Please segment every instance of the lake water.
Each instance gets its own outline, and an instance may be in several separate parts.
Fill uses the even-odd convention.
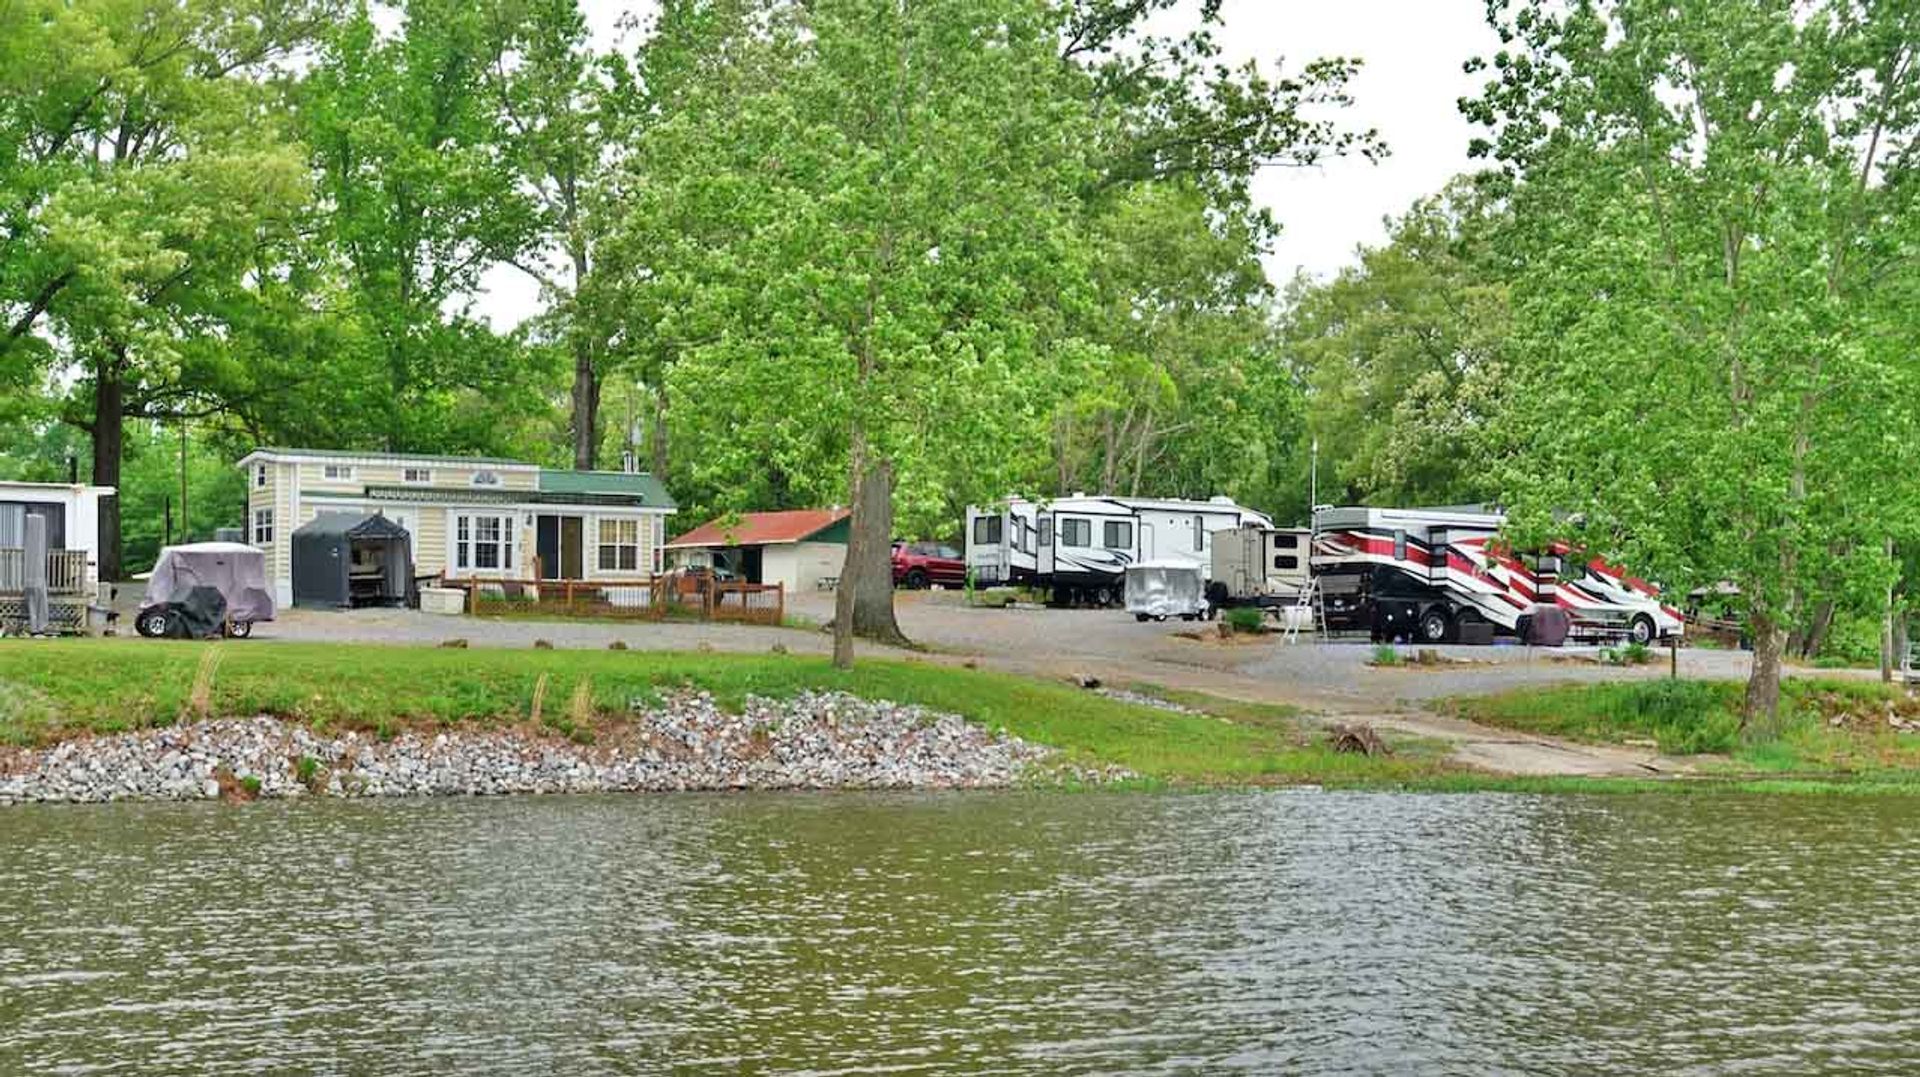
[[[1601,797],[1275,793],[1195,796],[1062,794],[667,796],[0,809],[0,1072],[646,1073],[664,1070],[833,1073],[1406,1072],[1920,1072],[1920,802],[1893,798]]]

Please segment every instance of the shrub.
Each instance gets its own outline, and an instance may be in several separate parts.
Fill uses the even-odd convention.
[[[1629,642],[1621,651],[1620,656],[1623,664],[1634,666],[1645,665],[1652,661],[1653,653],[1648,645],[1637,642]]]
[[[1229,609],[1225,614],[1225,621],[1233,631],[1243,633],[1256,633],[1261,630],[1263,615],[1259,609],[1248,607]]]
[[[1373,648],[1370,664],[1378,666],[1394,666],[1400,664],[1401,660],[1400,654],[1392,644],[1377,644]]]

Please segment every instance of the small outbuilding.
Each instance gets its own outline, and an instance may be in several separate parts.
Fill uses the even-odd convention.
[[[782,584],[789,593],[829,586],[838,579],[843,569],[849,535],[850,510],[838,507],[827,509],[787,510],[720,516],[666,544],[667,553],[677,567],[711,567],[750,583]]]
[[[400,606],[408,603],[413,585],[413,562],[409,532],[403,526],[379,513],[321,513],[292,534],[292,592],[295,606],[335,608],[374,605]]]

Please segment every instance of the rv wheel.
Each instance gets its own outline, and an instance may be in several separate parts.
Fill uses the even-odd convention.
[[[1652,619],[1643,613],[1633,617],[1630,623],[1629,632],[1629,637],[1632,642],[1644,646],[1649,645],[1653,642],[1655,635],[1655,628]]]
[[[1113,605],[1113,594],[1110,588],[1100,587],[1094,593],[1093,602],[1095,606],[1103,608]]]
[[[1445,609],[1437,606],[1429,609],[1422,616],[1419,623],[1419,634],[1422,642],[1432,644],[1442,643],[1447,641],[1451,633],[1452,623]]]
[[[1149,619],[1149,614],[1143,613],[1136,613],[1135,618],[1137,622],[1146,623]]]

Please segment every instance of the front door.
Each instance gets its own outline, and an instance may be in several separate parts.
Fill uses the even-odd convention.
[[[536,554],[539,560],[539,577],[547,580],[583,578],[583,546],[584,518],[576,516],[540,515],[536,519]]]

